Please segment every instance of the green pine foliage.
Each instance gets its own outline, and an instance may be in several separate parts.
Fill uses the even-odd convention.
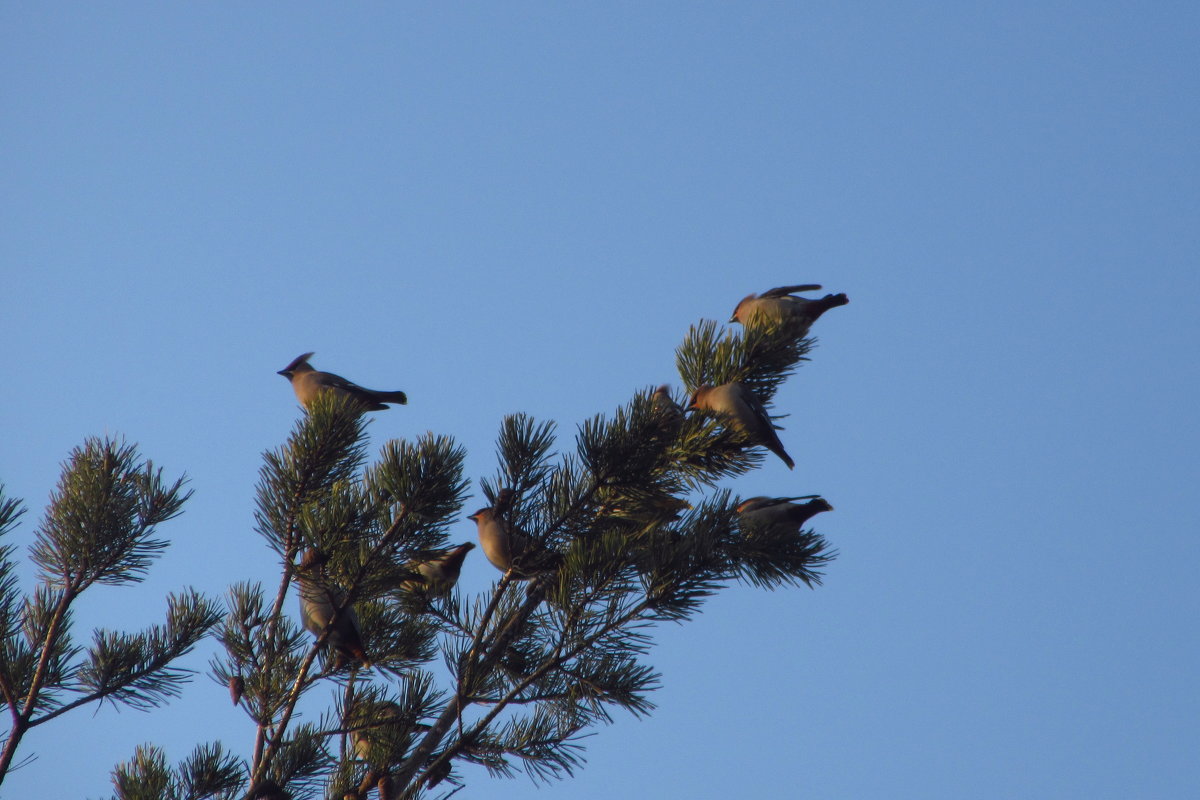
[[[166,622],[137,633],[96,630],[90,647],[79,646],[73,634],[72,609],[86,591],[96,585],[120,586],[141,582],[167,542],[154,536],[158,526],[179,514],[190,493],[183,490],[184,479],[168,483],[149,461],[143,462],[134,446],[113,440],[90,439],[69,456],[29,554],[39,569],[37,585],[29,596],[22,596],[15,575],[14,546],[0,546],[0,704],[8,712],[10,723],[0,754],[0,782],[13,766],[17,749],[27,731],[76,708],[98,701],[148,711],[179,695],[193,671],[174,665],[218,624],[222,615],[217,605],[190,588],[168,598]],[[0,538],[9,533],[24,511],[17,500],[3,498],[0,490]],[[152,785],[155,759],[148,750],[138,756]]]
[[[168,599],[167,623],[136,634],[98,631],[86,650],[71,637],[71,604],[89,585],[137,583],[166,544],[153,531],[179,512],[188,495],[124,444],[90,441],[71,457],[31,551],[41,581],[30,597],[22,597],[13,574],[12,547],[0,546],[0,691],[14,718],[0,778],[25,730],[94,699],[146,710],[175,697],[189,674],[174,663],[211,630],[221,647],[209,669],[248,717],[244,751],[208,743],[174,766],[157,747],[143,746],[114,771],[115,798],[445,798],[462,786],[471,763],[504,778],[523,772],[538,782],[570,777],[584,762],[582,739],[623,711],[635,716],[651,714],[660,677],[649,661],[656,625],[689,620],[714,594],[735,581],[765,588],[816,584],[834,554],[821,534],[792,525],[740,523],[737,498],[720,483],[760,466],[763,452],[715,415],[686,409],[697,386],[741,382],[769,408],[778,387],[807,359],[812,343],[777,327],[725,330],[707,320],[693,327],[677,352],[681,391],[637,391],[624,406],[580,423],[572,441],[563,441],[555,424],[517,413],[502,420],[496,448],[498,470],[478,483],[487,505],[527,542],[515,565],[482,594],[425,595],[417,565],[447,550],[469,495],[464,449],[446,435],[388,442],[369,461],[362,409],[326,392],[299,419],[283,447],[264,453],[255,511],[256,530],[280,559],[278,579],[230,586],[222,610],[190,589]],[[22,514],[20,504],[0,497],[0,538]],[[303,596],[310,629],[297,622]]]

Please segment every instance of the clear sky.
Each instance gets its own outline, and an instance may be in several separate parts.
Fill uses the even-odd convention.
[[[196,491],[183,516],[160,529],[174,544],[141,587],[93,590],[76,626],[137,629],[162,619],[165,593],[189,585],[216,596],[237,580],[275,581],[278,565],[252,528],[253,490],[262,451],[280,444],[300,412],[278,369],[309,349],[316,365],[376,388],[407,390],[411,405],[375,415],[372,445],[433,430],[467,446],[472,480],[492,474],[498,421],[515,410],[558,421],[567,449],[577,423],[663,381],[678,386],[672,352],[694,320],[725,320],[740,297],[778,285],[814,282],[852,298],[818,323],[819,349],[777,397],[795,472],[775,461],[727,486],[743,496],[823,493],[837,508],[814,521],[841,552],[821,589],[766,592],[738,586],[714,599],[693,624],[663,628],[650,661],[664,673],[652,718],[621,717],[587,741],[589,765],[577,778],[538,789],[540,798],[1180,798],[1200,792],[1200,638],[1196,298],[1200,290],[1200,7],[1193,2],[943,2],[65,3],[11,1],[0,6],[0,267],[3,279],[0,479],[31,508],[13,541],[26,546],[67,452],[89,435],[122,435]],[[108,796],[110,769],[144,740],[162,744],[174,761],[209,739],[249,753],[254,730],[207,673],[208,643],[185,662],[200,673],[179,702],[153,713],[80,710],[32,732],[21,752],[38,758],[7,779],[5,798]],[[493,781],[475,770],[457,799],[530,797],[529,780]],[[498,575],[475,551],[460,586],[479,593]],[[474,523],[460,520],[454,538],[473,540]]]

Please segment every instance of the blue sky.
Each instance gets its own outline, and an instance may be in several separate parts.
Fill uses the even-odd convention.
[[[183,516],[161,529],[174,543],[143,586],[95,590],[76,627],[139,628],[162,619],[165,593],[189,584],[215,596],[240,579],[273,581],[278,566],[252,529],[253,489],[262,450],[281,444],[299,411],[278,370],[298,354],[371,387],[407,390],[411,405],[375,416],[372,441],[446,433],[466,446],[473,480],[492,474],[498,421],[515,410],[558,421],[566,448],[577,423],[658,382],[678,383],[672,352],[694,320],[726,318],[742,295],[783,284],[817,282],[852,299],[820,321],[814,358],[777,396],[795,472],[775,461],[727,485],[741,495],[823,493],[838,509],[814,520],[841,552],[819,591],[730,589],[690,625],[663,628],[651,659],[665,678],[651,719],[622,718],[587,741],[589,765],[577,778],[538,789],[538,797],[1176,798],[1200,787],[1197,462],[1198,124],[1200,11],[1187,3],[810,3],[84,4],[8,2],[0,9],[2,338],[6,355],[0,478],[32,511],[13,540],[24,546],[69,450],[89,435],[124,435],[170,474],[188,473],[195,495]],[[156,713],[79,711],[31,733],[22,752],[39,758],[7,778],[5,797],[106,797],[110,769],[144,740],[162,744],[174,760],[211,738],[248,753],[254,731],[206,673],[208,645],[186,662],[201,672],[180,701]],[[528,780],[492,781],[473,771],[461,799],[529,797]],[[460,585],[478,593],[498,575],[476,551]],[[473,522],[459,521],[455,539],[474,539]]]

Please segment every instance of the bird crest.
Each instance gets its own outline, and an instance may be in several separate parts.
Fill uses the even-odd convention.
[[[283,369],[278,372],[278,374],[285,375],[297,371],[297,369],[303,365],[307,366],[308,359],[315,355],[315,351],[305,353],[297,357],[292,361]]]

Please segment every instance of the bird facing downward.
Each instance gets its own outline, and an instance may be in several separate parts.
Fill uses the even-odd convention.
[[[309,352],[299,356],[277,373],[287,378],[291,383],[297,398],[306,409],[310,408],[318,395],[324,391],[331,391],[340,395],[353,398],[361,406],[363,411],[386,410],[388,403],[407,404],[407,395],[402,391],[380,391],[367,389],[335,374],[316,370],[307,362],[315,353]]]
[[[708,386],[698,386],[692,396],[691,409],[711,411],[720,416],[725,424],[741,432],[750,443],[763,446],[781,458],[790,469],[794,467],[794,462],[787,452],[775,431],[775,427],[760,400],[744,384],[733,382],[714,387]]]
[[[338,588],[328,585],[321,574],[321,568],[327,559],[325,555],[311,548],[305,552],[300,563],[295,566],[294,578],[298,583],[302,624],[318,638],[333,624],[326,638],[326,644],[337,652],[336,667],[340,667],[349,658],[354,658],[369,668],[371,663],[363,644],[360,624],[353,606],[344,604],[344,593]]]

